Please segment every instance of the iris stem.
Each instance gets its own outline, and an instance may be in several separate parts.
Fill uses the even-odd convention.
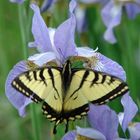
[[[18,10],[19,18],[19,22],[21,34],[22,47],[23,53],[23,58],[26,59],[27,59],[27,43],[26,32],[26,28],[25,30],[26,27],[24,23],[25,21],[25,15],[26,17],[24,5],[18,5]]]
[[[25,5],[23,3],[22,5],[18,5],[18,8],[19,22],[21,34],[22,45],[23,57],[26,60],[28,56],[28,52],[27,45],[29,38],[29,34],[27,37],[27,34],[29,30],[29,27],[31,26],[26,26],[27,23],[26,23],[28,19],[26,13]],[[33,136],[33,140],[40,140],[39,126],[37,114],[34,104],[31,104],[31,118],[32,122]]]
[[[131,39],[131,35],[130,35],[126,33],[131,32],[131,25],[127,24],[129,25],[126,27],[126,23],[124,20],[121,26],[120,34],[122,34],[123,38],[122,38],[118,36],[118,38],[119,42],[118,42],[121,48],[122,54],[122,61],[126,69],[126,74],[127,72],[128,77],[127,77],[129,85],[130,85],[131,91],[131,95],[135,100],[137,97],[136,92],[137,94],[135,83],[135,79],[136,79],[135,75],[137,72],[136,73],[136,68],[134,64],[134,57],[133,42],[135,42]],[[126,20],[125,17],[124,19]]]
[[[37,115],[36,109],[34,105],[35,104],[31,104],[31,109],[30,107],[31,111],[31,117],[32,121],[33,135],[33,140],[40,140],[40,134],[39,131],[40,133],[39,127],[39,123]]]

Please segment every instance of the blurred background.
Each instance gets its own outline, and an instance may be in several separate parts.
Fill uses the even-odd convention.
[[[9,72],[15,64],[21,60],[25,59],[24,57],[23,46],[27,45],[29,41],[34,41],[31,32],[31,21],[33,13],[29,7],[29,1],[27,0],[23,4],[19,5],[15,3],[12,3],[7,0],[1,0],[0,3],[0,82],[1,80],[0,87],[0,140],[6,139],[9,140],[29,140],[34,139],[32,129],[32,122],[31,118],[30,105],[27,109],[27,113],[26,117],[22,118],[19,116],[17,111],[8,100],[5,94],[5,81],[7,76]],[[132,20],[128,19],[126,13],[123,13],[122,16],[121,24],[115,28],[115,35],[117,39],[117,43],[113,44],[109,43],[103,39],[103,34],[106,29],[101,18],[100,12],[101,10],[101,6],[97,4],[90,4],[80,3],[81,8],[86,11],[86,21],[87,25],[85,30],[81,33],[76,32],[76,36],[75,39],[77,46],[88,46],[94,49],[98,46],[100,52],[106,56],[116,61],[123,66],[126,72],[128,85],[130,86],[131,93],[130,93],[132,97],[140,108],[140,13],[136,18]],[[42,15],[48,26],[53,27],[57,27],[61,23],[68,18],[68,0],[60,0],[54,4],[53,7],[48,10],[43,12]],[[39,135],[40,139],[49,140],[52,134],[50,128],[54,126],[50,124],[50,122],[45,119],[41,113],[41,105],[37,105],[39,106],[35,106],[38,119],[38,127]],[[121,111],[120,98],[108,104],[114,109],[118,112]],[[61,125],[60,128],[62,127],[62,132],[60,131],[58,135],[58,140],[63,134],[63,125]],[[27,49],[29,55],[33,54],[36,51]],[[140,112],[135,118],[136,121],[140,121]],[[39,1],[39,5],[42,5],[43,1]],[[25,42],[23,42],[23,36],[25,36]],[[24,27],[26,30],[22,31]]]

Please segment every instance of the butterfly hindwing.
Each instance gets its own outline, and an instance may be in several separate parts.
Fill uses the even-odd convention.
[[[27,71],[18,76],[12,81],[12,85],[13,87],[24,95],[32,99],[33,101],[38,102],[45,100],[43,101],[48,103],[47,104],[57,112],[61,112],[62,108],[62,92],[61,87],[62,83],[61,76],[61,71],[55,68],[38,68],[36,69]],[[45,107],[43,111],[45,112]]]
[[[77,80],[76,81],[74,77],[72,77],[71,83],[66,95],[64,102],[64,111],[66,115],[69,120],[75,120],[75,118],[79,119],[83,116],[87,114],[88,108],[88,102],[87,98],[85,98],[84,94],[82,92],[78,92],[76,91],[78,86],[79,86],[79,79]]]
[[[85,98],[84,93],[80,90],[79,92],[79,84],[82,79],[83,78],[76,79],[75,74],[74,76],[74,72],[71,76],[71,81],[68,89],[66,95],[64,102],[64,110],[66,118],[68,118],[68,120],[71,120],[80,119],[81,117],[86,115],[88,110],[89,110],[88,105],[89,102],[87,98]]]

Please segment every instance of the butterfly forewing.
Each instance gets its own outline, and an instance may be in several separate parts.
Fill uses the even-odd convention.
[[[117,78],[114,76],[109,75],[104,73],[90,70],[79,70],[75,72],[74,71],[73,77],[73,81],[79,81],[79,85],[77,86],[77,90],[76,90],[75,94],[77,94],[76,92],[80,92],[80,94],[83,94],[86,99],[91,102],[97,104],[103,104],[110,100],[111,100],[119,96],[124,94],[129,90],[127,84],[118,78]],[[73,94],[72,92],[71,94]]]
[[[32,99],[33,101],[38,102],[43,100],[51,107],[57,112],[61,112],[62,108],[62,89],[61,85],[62,85],[61,75],[61,71],[54,68],[39,68],[37,69],[28,71],[23,73],[15,78],[12,82],[12,86],[17,90],[26,96]]]

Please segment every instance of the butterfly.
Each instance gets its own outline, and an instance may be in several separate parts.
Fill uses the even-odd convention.
[[[26,71],[16,77],[11,83],[12,87],[24,95],[32,99],[35,103],[43,102],[42,109],[43,113],[50,121],[55,122],[53,131],[54,135],[57,131],[55,130],[59,123],[65,122],[66,126],[65,132],[69,131],[68,130],[68,125],[69,121],[73,121],[76,119],[80,119],[88,113],[89,107],[89,103],[97,104],[100,105],[105,103],[115,98],[124,94],[129,91],[128,85],[120,79],[114,76],[101,72],[90,69],[82,68],[72,68],[72,63],[68,59],[62,67],[58,67],[52,66],[41,67]]]

